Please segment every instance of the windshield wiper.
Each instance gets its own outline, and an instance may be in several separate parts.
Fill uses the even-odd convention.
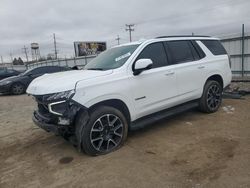
[[[100,70],[101,71],[105,69],[99,68],[90,68],[86,70]]]

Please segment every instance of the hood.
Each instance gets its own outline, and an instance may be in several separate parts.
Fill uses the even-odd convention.
[[[16,81],[21,77],[19,76],[10,76],[12,77],[8,77],[4,79],[0,80],[0,82],[12,81]]]
[[[29,86],[26,92],[29,94],[34,95],[40,95],[56,93],[75,89],[76,83],[80,81],[90,79],[94,79],[94,78],[107,75],[112,74],[112,70],[103,71],[89,70],[72,70],[74,71],[69,71],[50,74],[46,74],[33,80]]]

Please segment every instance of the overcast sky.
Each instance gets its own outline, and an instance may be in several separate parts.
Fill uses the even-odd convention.
[[[113,46],[118,42],[114,39],[120,34],[121,43],[129,42],[129,34],[125,30],[125,24],[135,24],[135,30],[132,35],[133,40],[137,40],[143,38],[150,38],[163,35],[190,34],[192,33],[205,35],[220,36],[233,34],[241,32],[241,24],[245,22],[246,32],[250,27],[250,0],[174,0],[97,0],[4,0],[0,0],[0,53],[3,57],[5,62],[10,61],[10,52],[15,56],[20,56],[24,59],[21,48],[25,45],[30,48],[30,42],[39,42],[41,55],[45,56],[49,53],[53,53],[53,33],[55,33],[57,38],[59,54],[60,57],[68,56],[73,56],[74,52],[73,47],[73,41],[107,41],[108,46]]]

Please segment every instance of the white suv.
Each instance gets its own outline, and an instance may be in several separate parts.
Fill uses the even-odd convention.
[[[201,111],[209,113],[216,112],[221,103],[223,88],[230,84],[231,80],[231,73],[228,55],[218,39],[204,36],[179,36],[177,37],[161,37],[154,39],[130,43],[114,47],[102,53],[97,57],[85,66],[84,70],[77,70],[59,73],[44,75],[34,80],[27,89],[27,93],[33,95],[38,104],[38,108],[34,112],[33,121],[40,127],[47,131],[51,131],[64,137],[74,142],[79,149],[84,151],[88,154],[95,155],[105,154],[115,150],[121,146],[126,139],[129,129],[133,129],[138,128],[175,113],[183,111],[189,108],[198,106]]]

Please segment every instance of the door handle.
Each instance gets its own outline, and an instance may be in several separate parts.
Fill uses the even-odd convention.
[[[206,67],[204,66],[199,66],[198,69],[204,69]]]
[[[165,73],[165,76],[169,76],[174,75],[174,72],[172,71],[168,71],[170,72]]]

